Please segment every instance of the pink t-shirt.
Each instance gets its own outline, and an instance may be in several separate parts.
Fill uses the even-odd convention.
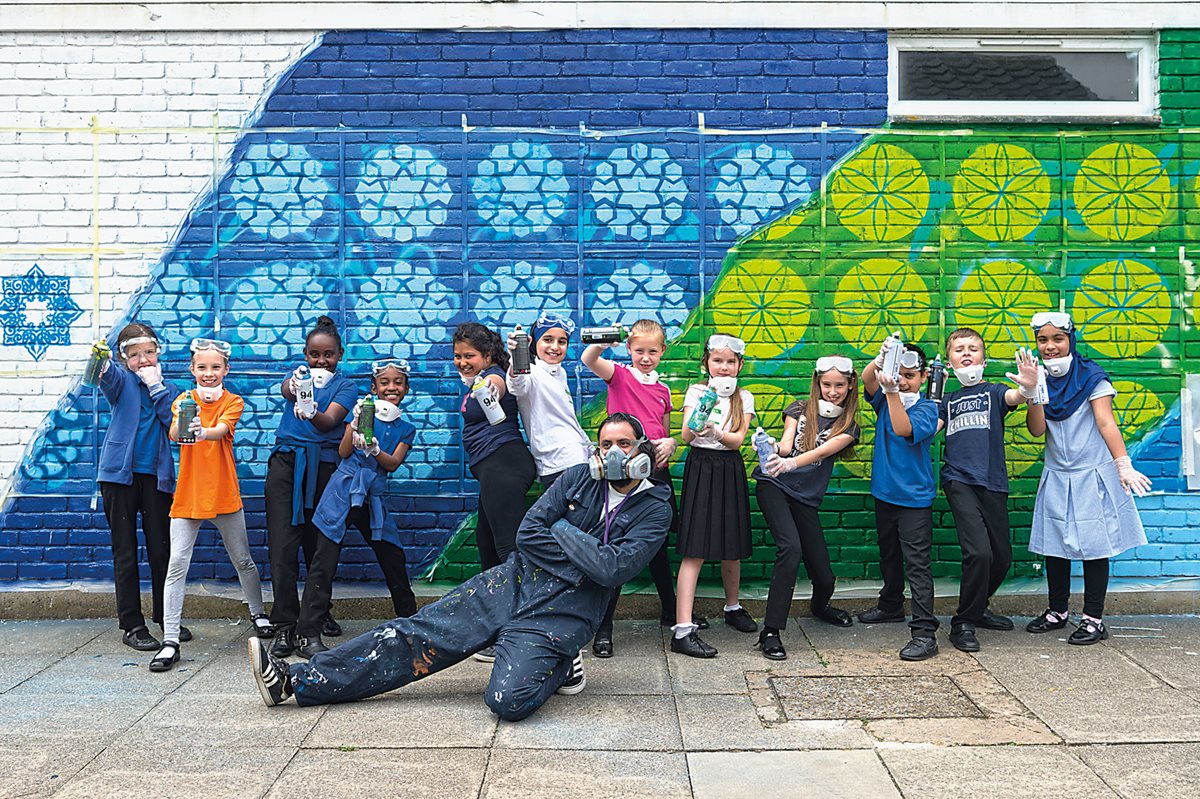
[[[614,373],[609,382],[609,389],[607,397],[607,410],[609,414],[620,412],[629,413],[641,421],[647,437],[653,440],[664,438],[669,435],[662,422],[664,415],[673,410],[670,390],[664,383],[644,384],[632,373],[632,369],[622,364],[614,364]]]

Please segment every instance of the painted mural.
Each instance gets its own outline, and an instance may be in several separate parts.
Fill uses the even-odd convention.
[[[189,339],[214,334],[234,343],[230,385],[248,401],[235,448],[252,527],[282,401],[272,387],[298,360],[304,331],[320,314],[331,313],[344,331],[347,369],[365,384],[371,360],[400,355],[417,365],[404,411],[418,429],[418,446],[391,482],[389,502],[401,523],[412,568],[455,580],[476,568],[470,519],[472,488],[458,441],[457,387],[448,344],[452,327],[470,318],[501,329],[530,321],[543,309],[567,310],[586,324],[658,319],[674,338],[662,369],[677,399],[699,374],[700,346],[711,331],[738,333],[749,344],[742,384],[754,394],[763,426],[778,429],[782,407],[805,391],[815,357],[835,350],[865,361],[882,337],[896,328],[933,353],[958,325],[976,327],[989,343],[989,377],[1002,380],[1016,347],[1031,344],[1027,322],[1032,312],[1054,306],[1071,311],[1080,327],[1083,353],[1100,360],[1117,382],[1117,415],[1139,468],[1170,493],[1181,492],[1177,402],[1182,373],[1193,370],[1200,344],[1192,324],[1194,276],[1178,248],[1196,233],[1200,139],[1174,131],[908,131],[813,126],[774,131],[641,126],[629,129],[470,126],[470,108],[459,127],[279,126],[283,109],[303,107],[306,67],[337,60],[332,40],[310,54],[266,101],[259,129],[246,130],[211,191],[198,198],[173,246],[129,311],[165,336],[168,377],[184,379]],[[32,512],[43,498],[92,496],[97,427],[106,426],[104,402],[77,386],[47,418],[21,465],[8,513]],[[842,577],[873,577],[876,559],[868,489],[871,423],[858,459],[838,466],[827,512],[832,556]],[[1008,423],[1015,549],[1021,557],[1040,464],[1040,445],[1027,439],[1019,411]],[[958,557],[950,521],[939,499],[935,574],[954,575]],[[574,389],[589,424],[600,418],[603,385],[577,371]],[[52,315],[75,312],[53,297],[53,280],[34,267],[25,279],[38,283]],[[1147,513],[1150,541],[1173,539],[1173,521]],[[770,538],[756,517],[754,562],[768,563]],[[12,300],[6,286],[2,312],[13,315],[34,299],[32,289]],[[5,321],[5,345],[36,346],[37,334],[27,342]],[[1035,573],[1028,556],[1014,573]],[[871,58],[883,58],[878,36]]]

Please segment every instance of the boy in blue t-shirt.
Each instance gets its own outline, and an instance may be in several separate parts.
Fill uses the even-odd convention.
[[[980,651],[975,627],[996,630],[1013,630],[1012,620],[990,612],[988,602],[1006,576],[1012,560],[1007,503],[1009,489],[1004,444],[1004,421],[1007,414],[1035,393],[1038,376],[1035,360],[1018,355],[1018,374],[1010,376],[1021,390],[983,380],[987,348],[980,333],[970,328],[960,328],[949,335],[946,346],[948,361],[962,387],[944,396],[939,408],[939,429],[945,426],[946,436],[941,482],[954,517],[962,555],[962,573],[959,604],[951,623],[950,641],[957,649],[967,652]]]
[[[936,492],[929,449],[939,424],[937,404],[919,395],[926,378],[926,356],[919,346],[886,339],[877,358],[863,370],[864,396],[877,413],[870,489],[875,502],[876,522],[883,584],[877,606],[857,615],[861,623],[904,622],[904,578],[908,578],[912,602],[911,641],[899,651],[902,660],[917,661],[932,657],[939,651],[935,636],[939,623],[934,613],[934,589],[931,568],[932,532],[932,504]],[[880,370],[891,346],[904,347],[898,381],[893,381]]]

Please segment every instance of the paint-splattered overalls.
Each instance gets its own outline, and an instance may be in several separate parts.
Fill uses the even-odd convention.
[[[655,484],[630,496],[609,514],[608,544],[603,542],[607,483],[590,479],[586,464],[568,469],[527,513],[518,532],[517,549],[504,563],[472,578],[411,617],[392,620],[307,662],[289,666],[297,702],[303,706],[352,701],[387,692],[457,663],[486,646],[495,644],[496,658],[485,697],[487,705],[504,720],[522,720],[541,706],[569,675],[572,659],[594,634],[613,590],[639,573],[663,544],[671,519],[668,486]]]

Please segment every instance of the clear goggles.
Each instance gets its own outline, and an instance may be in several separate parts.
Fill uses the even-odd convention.
[[[206,338],[196,338],[191,341],[190,347],[190,351],[194,353],[211,350],[219,352],[227,358],[231,355],[231,345],[227,342],[219,340]]]
[[[908,369],[915,369],[919,368],[921,359],[919,353],[913,350],[904,350],[901,354],[899,359],[900,367]]]
[[[845,375],[852,375],[854,372],[853,363],[848,357],[836,356],[824,356],[816,360],[815,372],[822,374],[831,370],[836,370]]]
[[[575,323],[569,316],[555,312],[546,312],[541,315],[534,324],[534,330],[545,329],[560,328],[566,332],[568,337],[575,333],[576,327]]]
[[[157,350],[160,346],[158,339],[146,336],[138,336],[126,340],[120,343],[119,348],[120,354],[123,358],[127,356],[127,350],[132,347],[144,344],[154,344]]]
[[[745,342],[742,339],[724,334],[715,334],[709,337],[706,346],[707,351],[713,351],[721,349],[728,349],[740,356],[744,356],[746,348]]]
[[[1034,314],[1031,320],[1031,326],[1036,330],[1048,324],[1052,325],[1057,328],[1064,331],[1069,331],[1073,329],[1073,323],[1069,314],[1064,312],[1057,312],[1047,311]]]
[[[410,366],[408,360],[401,358],[394,358],[390,359],[380,360],[371,363],[371,370],[373,375],[377,375],[390,367],[396,368],[399,371],[407,376],[410,372]]]

